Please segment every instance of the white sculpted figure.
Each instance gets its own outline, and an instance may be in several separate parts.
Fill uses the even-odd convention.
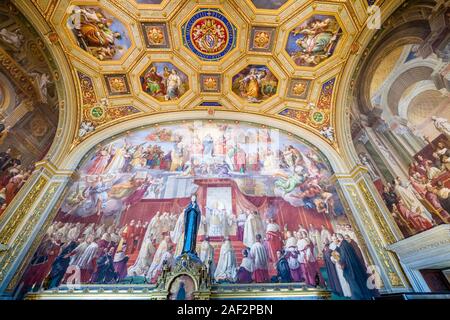
[[[450,124],[448,120],[444,118],[433,116],[431,118],[434,124],[434,125],[438,131],[446,135],[447,138],[450,139]]]

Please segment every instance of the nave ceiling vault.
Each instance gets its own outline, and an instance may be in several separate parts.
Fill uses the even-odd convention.
[[[275,118],[309,131],[338,152],[342,151],[341,125],[339,118],[344,117],[346,106],[335,101],[342,91],[346,91],[343,72],[361,51],[360,35],[367,30],[366,22],[369,18],[367,0],[345,1],[287,1],[277,9],[258,8],[258,1],[168,1],[130,1],[114,0],[92,1],[74,1],[68,0],[52,1],[34,0],[29,2],[19,1],[14,2],[44,36],[50,51],[59,57],[61,76],[65,89],[65,96],[61,104],[68,119],[61,119],[58,134],[68,138],[63,140],[66,147],[53,148],[47,158],[56,164],[59,160],[57,154],[66,154],[89,137],[94,138],[96,133],[126,120],[154,114],[167,114],[174,112],[201,111],[204,118],[213,120],[217,111],[232,112],[238,120],[240,113]],[[326,31],[325,46],[317,48],[308,55],[306,32],[319,29]],[[168,93],[166,88],[153,86],[155,77],[165,83],[172,69],[177,73],[179,84],[176,92]],[[244,77],[252,74],[261,79],[260,93],[254,96]],[[389,5],[380,1],[382,15],[388,15],[403,1],[389,1]],[[105,26],[104,40],[91,35],[100,27]],[[215,28],[223,28],[224,34],[207,33]],[[207,23],[213,21],[212,29]]]

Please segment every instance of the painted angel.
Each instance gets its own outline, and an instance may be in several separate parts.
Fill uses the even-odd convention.
[[[282,190],[283,191],[285,195],[293,191],[297,186],[305,181],[305,176],[303,172],[303,168],[300,166],[296,166],[292,174],[287,174],[279,172],[274,175],[281,177],[279,179],[275,181],[275,187]]]

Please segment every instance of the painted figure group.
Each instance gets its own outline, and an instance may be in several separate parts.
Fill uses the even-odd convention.
[[[336,45],[339,40],[341,33],[341,31],[338,23],[334,17],[326,16],[315,16],[300,26],[293,30],[288,42],[288,51],[297,65],[306,66],[314,66],[327,59],[333,54]],[[292,43],[290,47],[290,42]]]
[[[0,217],[8,205],[12,200],[31,175],[32,171],[34,170],[33,166],[25,167],[22,164],[21,155],[13,156],[10,147],[4,151],[0,152]]]
[[[179,98],[184,92],[186,88],[187,84],[184,78],[180,77],[178,70],[172,66],[172,69],[169,69],[169,66],[165,65],[161,73],[158,73],[157,66],[151,66],[149,70],[146,72],[142,78],[142,87],[144,91],[148,93],[154,97],[164,101],[171,100],[175,100]]]
[[[420,154],[413,158],[408,170],[408,180],[403,180],[398,176],[391,182],[386,183],[383,188],[382,197],[387,207],[396,221],[399,227],[405,235],[412,235],[431,228],[436,225],[444,223],[450,223],[450,190],[444,182],[450,173],[450,151],[447,146],[446,140],[443,139],[437,142],[433,149],[431,158],[427,158]]]
[[[52,288],[68,284],[100,284],[156,282],[165,265],[171,265],[176,257],[182,253],[187,215],[180,206],[194,193],[200,193],[201,210],[196,239],[196,251],[203,262],[207,265],[212,279],[218,283],[244,283],[291,282],[304,283],[309,286],[326,286],[339,295],[350,297],[367,297],[352,287],[357,283],[361,286],[366,276],[366,267],[351,227],[338,224],[347,221],[335,189],[329,187],[330,169],[316,151],[276,131],[224,122],[209,124],[193,122],[148,129],[130,133],[110,143],[100,146],[86,157],[79,170],[79,177],[72,185],[44,239],[38,248],[23,279],[23,288]],[[333,252],[332,259],[326,253]]]
[[[248,69],[246,69],[233,78],[233,91],[242,97],[247,99],[248,102],[253,103],[258,103],[269,98],[276,93],[277,89],[278,81],[267,67],[263,66],[253,66]]]
[[[97,7],[79,6],[74,9],[68,23],[74,34],[80,47],[91,54],[99,60],[114,60],[120,57],[129,46],[119,44],[124,36],[123,30],[112,27],[116,19],[105,13],[102,9]]]
[[[369,298],[372,293],[365,286],[367,279],[366,264],[353,231],[349,224],[335,226],[336,234],[324,225],[318,229],[311,223],[307,230],[300,224],[297,230],[288,230],[287,225],[282,229],[273,217],[263,221],[258,212],[247,211],[240,214],[241,219],[244,215],[246,220],[238,224],[236,234],[222,237],[210,237],[203,231],[199,230],[199,242],[197,249],[200,258],[207,266],[212,279],[218,283],[228,283],[303,282],[310,286],[326,286],[336,294],[357,299]],[[114,223],[110,224],[55,222],[47,229],[45,238],[35,253],[24,281],[24,288],[53,288],[63,284],[85,284],[90,283],[111,284],[139,278],[148,283],[156,282],[165,265],[173,265],[175,257],[182,253],[185,219],[184,210],[179,214],[164,212],[158,212],[147,222],[133,220],[120,227]],[[215,249],[221,241],[220,250]]]
[[[270,134],[257,131],[253,133],[246,132],[241,144],[237,133],[230,133],[228,127],[225,125],[202,137],[187,131],[184,135],[164,128],[155,130],[137,143],[130,139],[125,138],[121,144],[111,143],[98,149],[82,169],[80,180],[72,189],[63,205],[63,211],[70,215],[86,216],[97,214],[115,215],[144,198],[163,198],[165,185],[169,176],[181,179],[201,176],[205,177],[228,178],[236,180],[249,177],[267,185],[270,193],[281,197],[292,205],[315,209],[320,213],[337,217],[340,213],[335,192],[327,183],[329,172],[323,161],[311,150],[302,150],[292,144],[286,144],[283,149],[272,150]],[[209,215],[213,220],[216,215]],[[256,179],[253,173],[258,173]],[[254,139],[252,143],[246,141]]]

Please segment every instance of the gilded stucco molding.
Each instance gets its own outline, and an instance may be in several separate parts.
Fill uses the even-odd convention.
[[[0,69],[7,74],[21,92],[30,99],[40,96],[36,85],[31,79],[27,73],[4,49],[0,47]]]
[[[11,240],[21,224],[22,224],[25,218],[32,207],[35,201],[40,195],[42,191],[48,180],[45,176],[41,176],[36,182],[31,189],[27,195],[21,200],[23,200],[19,206],[15,211],[10,219],[9,219],[0,233],[0,243],[4,245],[8,245]]]
[[[43,238],[48,228],[51,224],[57,213],[59,209],[61,204],[65,197],[69,189],[66,185],[64,189],[58,200],[53,206],[50,213],[46,218],[37,235],[31,240],[32,242],[31,246],[28,250],[26,256],[22,260],[20,265],[18,269],[16,270],[12,279],[9,283],[6,289],[7,292],[12,292],[16,288],[19,281],[24,273],[32,258]],[[46,208],[43,208],[43,211],[46,211]]]
[[[123,286],[112,289],[106,289],[100,286],[85,286],[79,290],[56,290],[26,294],[25,300],[75,300],[79,299],[98,300],[125,300],[129,299],[136,300],[167,300],[167,295],[140,285],[131,286]],[[274,299],[287,298],[301,300],[327,300],[331,299],[331,295],[329,291],[313,288],[309,288],[298,286],[293,286],[276,290],[272,284],[266,284],[253,288],[247,286],[237,285],[230,285],[228,290],[214,288],[210,293],[204,294],[202,293],[198,295],[196,300],[233,299]]]
[[[38,204],[27,218],[25,223],[9,248],[0,261],[0,284],[4,281],[7,274],[12,266],[17,260],[16,260],[31,237],[32,233],[48,205],[52,200],[61,182],[57,181],[58,182],[51,182],[46,189]],[[32,204],[36,201],[38,196],[29,194],[31,195],[22,203],[20,213],[26,214],[26,213],[30,212]],[[41,182],[40,192],[43,188],[47,183],[48,179],[42,177],[43,180],[39,179]],[[2,235],[5,237],[10,237],[11,232],[8,232]]]
[[[357,241],[360,247],[364,257],[366,258],[369,265],[374,265],[374,261],[370,253],[367,245],[365,241],[360,227],[357,223],[353,213],[350,207],[347,199],[342,191],[342,186],[337,183],[336,188],[341,200],[345,210],[346,215],[356,235],[358,241]]]
[[[355,185],[344,185],[343,188],[347,189],[352,199],[352,202],[355,207],[362,222],[365,227],[364,230],[368,238],[368,241],[373,247],[378,259],[382,264],[382,268],[386,271],[391,288],[408,286],[402,281],[404,275],[400,273],[398,265],[397,267],[398,262],[394,254],[390,253],[386,248],[386,239],[378,232],[378,228],[373,228],[373,219],[363,204],[364,202],[358,193],[358,187]]]
[[[362,193],[365,199],[373,214],[373,216],[376,222],[378,227],[381,231],[385,240],[390,244],[394,243],[398,240],[387,226],[388,224],[392,226],[396,225],[394,221],[389,221],[389,222],[384,219],[378,203],[374,199],[372,195],[368,189],[367,183],[361,179],[358,183],[358,186]]]

